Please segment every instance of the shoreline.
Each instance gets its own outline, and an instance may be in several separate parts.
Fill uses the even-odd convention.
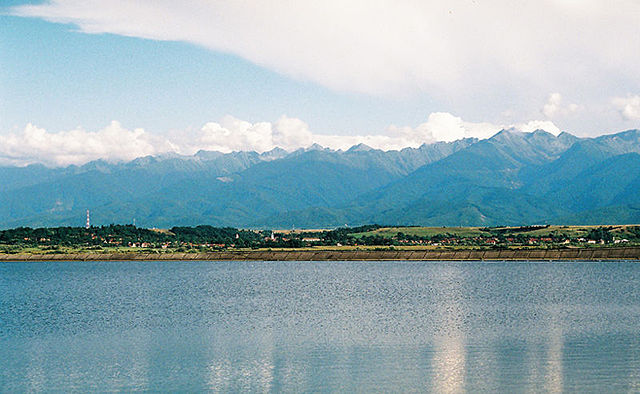
[[[464,250],[306,250],[262,251],[258,250],[238,251],[224,251],[201,253],[146,253],[142,252],[126,253],[87,253],[65,254],[0,254],[0,261],[143,261],[171,261],[182,260],[205,261],[480,261],[491,260],[512,261],[585,260],[589,261],[608,260],[640,260],[640,247],[608,248],[544,249]]]

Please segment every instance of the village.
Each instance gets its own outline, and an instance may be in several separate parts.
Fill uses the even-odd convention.
[[[105,226],[41,228],[33,229],[26,227],[0,231],[0,251],[7,253],[17,252],[26,248],[33,248],[52,253],[61,252],[70,248],[80,248],[87,251],[130,250],[154,250],[158,252],[197,252],[234,249],[359,248],[401,248],[420,249],[457,248],[478,249],[513,248],[571,248],[623,246],[640,244],[640,226],[543,226],[476,228],[466,227],[388,227],[373,225],[312,230],[266,230],[208,226],[178,227],[167,229],[147,229],[129,225],[110,225]]]

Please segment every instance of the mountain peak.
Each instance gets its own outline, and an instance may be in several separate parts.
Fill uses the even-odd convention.
[[[126,165],[130,165],[142,167],[149,165],[151,163],[157,162],[158,160],[155,156],[150,155],[144,156],[135,159],[128,163]]]
[[[313,143],[312,145],[305,149],[305,151],[323,150],[325,150],[325,148],[317,143]]]
[[[532,132],[531,131],[531,135],[538,136],[546,136],[550,135],[553,136],[555,135],[543,129],[537,129]]]
[[[199,150],[194,156],[203,160],[210,160],[218,158],[224,154],[218,151],[200,150]]]
[[[561,142],[566,143],[572,143],[580,139],[580,138],[575,136],[572,134],[562,131],[557,137]]]
[[[636,129],[632,129],[621,132],[612,134],[606,134],[601,136],[595,139],[601,140],[604,140],[616,138],[631,141],[635,140],[640,139],[640,130]]]
[[[491,137],[490,136],[489,140],[500,141],[508,141],[512,140],[516,137],[522,137],[525,133],[517,129],[513,128],[509,128],[507,129],[503,129],[498,132]]]
[[[272,149],[272,150],[264,152],[260,154],[260,157],[265,160],[274,160],[279,159],[284,157],[289,154],[288,153],[287,151],[280,147],[276,147]]]
[[[541,142],[545,141],[548,142],[557,140],[558,138],[557,136],[551,133],[541,129],[537,129],[534,131],[529,133],[525,133],[524,136],[527,140],[532,141],[536,141]]]
[[[304,148],[299,148],[292,152],[288,154],[288,156],[293,157],[309,152],[324,151],[333,151],[329,148],[325,148],[317,143],[314,143],[308,147]]]
[[[349,152],[370,151],[374,150],[373,148],[363,143],[359,143],[359,144],[353,146],[349,149],[346,151]]]
[[[107,161],[103,159],[99,159],[86,163],[78,168],[82,171],[93,171],[106,172],[110,172],[112,168],[112,165]]]

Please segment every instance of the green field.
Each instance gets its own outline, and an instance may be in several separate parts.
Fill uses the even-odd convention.
[[[500,235],[506,236],[521,235],[536,237],[564,236],[570,238],[585,237],[591,230],[603,226],[554,226],[508,227],[397,227],[384,227],[371,231],[351,234],[353,237],[360,238],[367,236],[378,236],[386,238],[391,238],[397,235],[399,232],[408,235],[423,237],[430,237],[438,235],[447,235],[464,238],[481,237],[490,237]],[[629,237],[633,237],[633,233],[629,231],[629,227],[638,227],[631,225],[619,225],[615,226],[604,226],[621,238]]]

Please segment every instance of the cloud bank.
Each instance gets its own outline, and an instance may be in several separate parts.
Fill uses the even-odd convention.
[[[415,127],[389,126],[383,134],[354,136],[314,134],[306,123],[299,119],[283,116],[276,121],[251,123],[229,116],[218,122],[208,122],[197,130],[180,130],[161,135],[151,133],[139,128],[131,130],[125,128],[116,120],[97,132],[78,129],[53,133],[29,123],[21,133],[0,135],[0,165],[21,166],[36,163],[41,163],[52,167],[84,164],[93,160],[102,159],[113,162],[129,161],[139,157],[169,153],[192,155],[201,150],[219,151],[226,153],[233,151],[251,151],[264,152],[279,147],[289,151],[307,147],[316,143],[328,148],[345,150],[356,144],[363,143],[377,149],[394,150],[440,141],[450,141],[470,137],[482,139],[487,138],[505,128],[516,128],[526,132],[542,129],[557,135],[560,131],[551,121],[536,121],[515,125],[502,125],[468,122],[448,113],[432,113],[425,122]]]
[[[96,159],[105,159],[111,161],[128,161],[139,157],[178,150],[169,140],[151,134],[141,129],[127,130],[117,121],[113,121],[105,128],[95,132],[91,132],[80,129],[52,133],[29,123],[21,133],[0,135],[0,165],[25,165],[33,163],[40,163],[50,166],[66,166],[72,164],[83,164]]]
[[[580,106],[574,103],[568,104],[563,103],[563,96],[559,93],[553,93],[549,95],[547,103],[543,107],[541,112],[548,118],[553,118],[557,116],[565,116],[576,112],[580,110]]]
[[[589,90],[597,98],[603,86],[612,86],[611,81],[635,89],[640,87],[640,74],[636,71],[640,58],[640,2],[632,0],[544,0],[527,2],[506,0],[460,0],[438,1],[388,0],[265,1],[139,0],[53,0],[43,4],[14,7],[10,11],[15,15],[41,18],[53,22],[74,24],[81,32],[93,34],[108,33],[148,39],[188,42],[213,50],[237,55],[256,64],[295,78],[312,81],[335,90],[381,95],[401,95],[417,91],[460,99],[473,92],[498,91],[505,95],[539,93],[554,91]]]
[[[621,115],[624,120],[640,120],[640,96],[638,95],[632,96],[630,95],[626,97],[617,97],[612,100],[612,104],[617,108]]]

